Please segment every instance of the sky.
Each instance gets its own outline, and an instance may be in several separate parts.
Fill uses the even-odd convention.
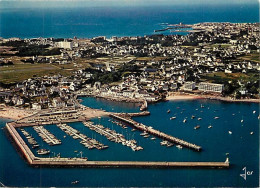
[[[0,0],[0,6],[2,3],[2,6],[7,7],[15,7],[19,8],[39,6],[42,7],[66,7],[89,6],[142,6],[152,6],[156,5],[160,6],[171,5],[169,6],[180,5],[185,5],[189,6],[196,5],[219,5],[236,4],[240,5],[253,4],[259,4],[259,0]]]

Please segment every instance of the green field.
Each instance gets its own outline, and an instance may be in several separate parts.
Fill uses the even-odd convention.
[[[256,81],[258,78],[258,74],[254,73],[250,73],[246,74],[242,73],[231,73],[218,72],[214,73],[210,73],[202,75],[202,78],[208,81],[210,81],[218,83],[222,83],[226,81],[230,81],[235,80],[235,81],[239,80],[248,81]]]
[[[137,60],[135,61],[159,61],[164,60],[170,57],[139,57],[135,59]]]
[[[260,63],[260,54],[255,52],[255,53],[248,54],[239,58],[240,59],[244,60],[253,61],[259,63]]]
[[[215,47],[228,48],[232,45],[230,44],[212,44],[211,47]]]
[[[59,73],[65,76],[71,74],[71,71],[65,70],[57,66],[52,65],[48,64],[16,64],[11,66],[5,67],[0,67],[0,82],[6,84],[14,83],[23,81],[24,80],[29,78],[42,76],[49,75],[54,75]]]

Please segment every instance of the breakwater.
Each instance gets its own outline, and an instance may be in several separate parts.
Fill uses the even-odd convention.
[[[21,152],[25,157],[28,163],[33,166],[47,166],[68,167],[66,166],[73,167],[110,167],[114,168],[116,167],[147,168],[175,168],[179,167],[190,168],[229,168],[229,161],[223,162],[171,162],[157,161],[159,162],[151,161],[90,161],[86,158],[63,158],[59,157],[45,158],[41,158],[34,156],[34,155],[14,127],[12,122],[6,124],[7,131],[15,142]]]
[[[116,114],[114,113],[115,114],[110,114],[110,117],[120,120],[140,130],[153,135],[161,138],[170,142],[178,144],[185,147],[193,149],[196,151],[200,151],[202,150],[201,146],[196,145],[183,140],[172,136],[157,130],[149,126],[147,126],[141,123],[139,123],[131,119],[127,114],[121,113]]]

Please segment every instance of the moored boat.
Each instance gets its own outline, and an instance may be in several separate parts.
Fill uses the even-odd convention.
[[[39,149],[38,151],[37,149],[37,154],[41,155],[45,155],[50,153],[50,151],[46,149]]]
[[[200,125],[198,125],[194,127],[195,130],[200,128]]]
[[[168,142],[165,140],[163,141],[162,142],[161,140],[160,145],[164,146],[162,145],[167,145]]]
[[[32,149],[39,147],[39,144],[34,144],[32,147]]]
[[[168,147],[172,147],[174,144],[170,142],[168,142],[166,146]]]
[[[80,182],[77,180],[72,182],[70,183],[72,184],[78,184]]]

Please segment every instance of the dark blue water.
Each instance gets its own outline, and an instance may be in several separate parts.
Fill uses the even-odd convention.
[[[158,6],[154,7],[150,6],[142,7],[100,7],[62,8],[45,8],[41,7],[23,8],[14,5],[9,5],[7,9],[4,2],[0,2],[0,36],[5,38],[14,37],[26,38],[41,37],[54,37],[58,38],[62,37],[67,38],[76,36],[80,38],[91,38],[97,36],[141,36],[154,34],[154,30],[165,28],[159,23],[165,23],[176,24],[181,22],[187,24],[192,24],[202,22],[259,22],[259,9],[258,2],[248,4],[226,5],[182,5]],[[170,31],[161,32],[161,33],[170,34]]]
[[[149,105],[150,116],[134,118],[135,120],[175,136],[202,146],[202,152],[196,152],[184,148],[180,150],[175,147],[168,148],[161,146],[159,139],[153,140],[141,137],[139,131],[132,132],[130,128],[124,129],[110,122],[108,117],[103,117],[100,119],[92,119],[96,123],[100,123],[122,134],[128,139],[134,139],[145,149],[142,151],[134,152],[128,147],[108,141],[105,137],[101,136],[90,130],[81,123],[70,123],[71,126],[90,137],[96,139],[110,147],[106,150],[88,150],[81,145],[78,140],[75,140],[68,136],[55,125],[46,126],[46,128],[58,138],[62,140],[62,145],[56,146],[50,146],[46,145],[32,128],[26,128],[27,131],[32,134],[40,144],[42,148],[46,148],[51,150],[50,157],[59,153],[64,157],[78,157],[80,151],[91,160],[138,160],[142,161],[146,160],[155,161],[225,161],[227,152],[232,166],[228,169],[122,169],[52,168],[30,168],[18,154],[7,138],[2,129],[0,133],[0,142],[1,146],[0,159],[0,181],[6,185],[11,186],[71,186],[71,181],[79,180],[81,182],[77,186],[181,186],[211,186],[254,187],[258,186],[259,168],[259,121],[257,117],[259,113],[259,105],[252,103],[225,103],[217,101],[201,100],[195,100],[191,101],[173,101],[165,102]],[[100,108],[117,112],[131,112],[138,111],[138,107],[134,105],[114,102],[91,98],[83,98],[83,104],[95,108]],[[248,176],[246,181],[240,176],[244,167],[253,172],[252,176]],[[195,125],[200,125],[201,129],[193,130]],[[6,121],[1,119],[0,125],[3,127]],[[170,120],[170,116],[176,116],[176,120]],[[192,114],[196,116],[196,119],[191,119]],[[187,122],[183,123],[183,118],[187,118]],[[168,114],[167,112],[168,108],[172,111]],[[208,130],[210,124],[214,127]],[[227,131],[232,131],[231,136]],[[214,119],[217,115],[220,119]],[[202,104],[205,108],[200,108]],[[203,119],[198,121],[198,117]],[[249,133],[253,131],[253,136]],[[256,111],[255,115],[252,111]]]

